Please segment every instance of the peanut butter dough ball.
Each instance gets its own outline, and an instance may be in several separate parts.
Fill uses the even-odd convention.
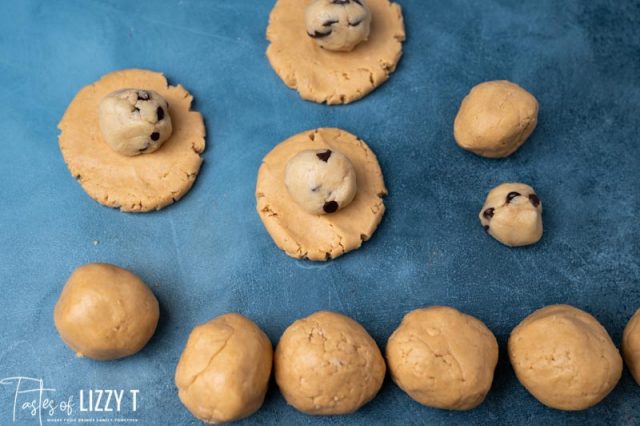
[[[102,99],[99,106],[99,126],[106,142],[113,150],[123,155],[132,156],[151,153],[157,150],[172,134],[172,124],[166,100],[156,92],[151,90],[131,89],[123,89],[111,93]]]
[[[508,246],[523,246],[533,244],[539,241],[543,234],[542,211],[542,203],[531,186],[520,183],[503,183],[490,191],[479,215],[480,221],[485,230],[495,239]]]
[[[627,324],[624,330],[622,344],[622,350],[626,364],[636,382],[640,385],[640,310],[637,310]]]
[[[350,160],[338,151],[327,150],[306,150],[298,153],[288,161],[285,171],[285,185],[290,195],[297,204],[305,210],[311,213],[320,215],[335,212],[349,205],[354,198],[357,191],[356,172]]]
[[[296,321],[285,330],[276,349],[274,366],[276,382],[288,403],[303,412],[312,415],[335,415],[352,413],[374,398],[382,385],[386,369],[384,360],[375,342],[361,325],[350,318],[334,312],[321,311]]]
[[[453,308],[440,306],[434,306],[415,310],[407,314],[400,325],[389,338],[386,350],[387,360],[394,382],[412,398],[423,405],[438,408],[454,410],[468,410],[476,407],[482,403],[491,387],[495,368],[498,360],[498,346],[495,336],[482,322]]]
[[[97,263],[92,263],[77,268],[67,282],[55,306],[54,321],[61,338],[80,357],[86,357],[97,360],[113,360],[134,354],[143,348],[155,332],[159,317],[159,306],[157,300],[149,288],[133,273],[113,265]]]
[[[539,105],[535,97],[518,85],[508,81],[490,81],[479,84],[473,88],[463,101],[454,123],[454,136],[459,146],[476,154],[484,157],[493,158],[507,157],[517,150],[536,128]]]
[[[604,327],[591,315],[577,308],[566,305],[551,305],[536,311],[523,320],[512,332],[508,344],[508,350],[511,363],[520,382],[530,393],[542,403],[552,408],[574,411],[588,408],[598,403],[607,396],[619,381],[622,371],[622,359]]]
[[[314,39],[319,46],[325,49],[335,51],[351,51],[360,43],[367,40],[370,32],[371,18],[371,13],[366,4],[366,0],[315,0],[305,9],[305,24],[308,36]]]
[[[188,410],[197,418],[207,423],[214,424],[235,421],[249,416],[257,411],[264,402],[272,367],[272,345],[265,333],[252,321],[239,314],[231,313],[216,318],[194,328],[183,351],[176,370],[175,381],[179,391],[179,398]]]

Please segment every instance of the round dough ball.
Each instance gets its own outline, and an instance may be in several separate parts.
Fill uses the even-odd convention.
[[[520,183],[503,183],[490,191],[479,215],[480,221],[485,230],[495,239],[508,246],[521,246],[533,244],[539,241],[543,234],[542,211],[542,203],[531,186]]]
[[[604,327],[591,315],[577,308],[566,305],[551,305],[536,311],[523,320],[512,332],[508,342],[508,350],[511,363],[520,382],[530,393],[542,403],[550,407],[562,410],[583,410],[596,404],[606,397],[619,381],[622,371],[622,358]]]
[[[97,263],[83,265],[76,269],[67,282],[55,306],[54,315],[55,325],[63,341],[80,357],[84,356],[97,360],[113,360],[134,354],[143,348],[155,332],[159,317],[159,304],[151,290],[133,273],[113,265]]]
[[[272,367],[273,352],[271,342],[264,332],[252,321],[237,313],[230,313],[216,318],[194,328],[183,351],[176,369],[175,381],[179,391],[179,398],[189,411],[200,420],[212,424],[235,421],[249,416],[257,411],[263,403],[267,390]]]
[[[622,350],[626,364],[636,382],[640,385],[640,310],[637,310],[627,324],[624,330],[622,342]]]
[[[308,36],[314,39],[321,48],[333,51],[351,51],[360,43],[367,40],[370,32],[371,20],[371,13],[366,4],[366,0],[314,0],[305,10],[305,24]]]
[[[333,213],[349,205],[354,198],[357,191],[356,172],[350,160],[344,155],[339,152],[328,149],[321,150],[303,150],[288,160],[285,172],[285,185],[289,193],[296,203],[305,210],[314,214],[322,214]]]
[[[386,369],[384,360],[375,342],[361,325],[352,319],[334,312],[321,311],[296,321],[286,329],[276,348],[274,365],[276,382],[288,403],[304,413],[315,415],[335,415],[352,413],[374,398],[383,383]]]
[[[493,158],[507,157],[517,150],[536,128],[539,105],[535,97],[518,85],[508,81],[488,81],[475,86],[464,99],[454,122],[454,136],[459,146],[476,154],[484,157]]]
[[[491,387],[495,368],[498,360],[498,346],[495,336],[480,320],[449,307],[435,306],[416,310],[407,314],[400,325],[389,338],[386,351],[387,360],[394,382],[412,398],[420,403],[431,407],[454,410],[468,410],[476,407],[482,403]]]
[[[151,153],[157,150],[172,134],[172,124],[166,100],[156,92],[151,90],[131,89],[123,89],[111,93],[102,99],[99,106],[99,125],[106,142],[114,151],[127,156],[132,156]]]

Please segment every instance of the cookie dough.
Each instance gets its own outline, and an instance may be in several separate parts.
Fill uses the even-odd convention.
[[[190,110],[192,96],[181,86],[168,86],[166,79],[161,73],[136,69],[112,72],[79,91],[69,106],[58,126],[60,130],[59,145],[65,161],[71,173],[91,197],[103,205],[129,212],[143,212],[160,209],[178,200],[188,192],[194,182],[202,162],[200,155],[205,147],[205,128],[201,114]],[[167,113],[172,117],[172,135],[154,154],[131,157],[124,156],[116,152],[106,143],[99,125],[99,103],[109,93],[126,88],[138,88],[159,93],[168,103]]]
[[[367,40],[370,32],[371,14],[365,0],[315,0],[305,9],[305,23],[308,36],[314,39],[321,48],[334,51],[351,51],[360,43]]]
[[[122,89],[111,93],[102,99],[99,106],[99,125],[106,143],[115,151],[123,155],[132,156],[151,153],[157,150],[171,136],[172,128],[171,118],[169,114],[166,100],[155,91],[138,89]]]
[[[204,422],[212,424],[230,422],[242,419],[256,412],[261,406],[265,397],[271,372],[273,354],[271,342],[265,334],[254,322],[239,314],[231,313],[216,318],[193,329],[177,366],[175,378],[180,400],[193,415]]]
[[[325,49],[318,45],[317,38],[308,37],[305,22],[305,11],[311,0],[278,0],[271,13],[266,36],[270,43],[266,53],[273,68],[287,86],[298,91],[302,98],[319,103],[336,104],[346,104],[362,98],[387,80],[396,67],[402,54],[402,43],[405,39],[405,33],[402,12],[400,6],[387,0],[366,0],[371,13],[371,24],[368,40],[360,43],[350,52],[338,52]]]
[[[640,384],[640,309],[631,317],[624,330],[622,342],[622,350],[626,364],[633,377],[638,384]]]
[[[350,160],[338,151],[327,150],[305,150],[292,157],[287,163],[285,171],[285,185],[290,195],[301,208],[313,214],[330,214],[348,206],[356,195],[357,187],[355,170]]]
[[[360,247],[363,241],[368,240],[376,229],[384,213],[385,209],[382,197],[387,194],[381,170],[375,155],[363,141],[343,130],[331,128],[321,128],[300,133],[277,145],[264,159],[258,173],[256,189],[257,210],[263,223],[277,245],[290,256],[318,261],[328,260]],[[351,203],[345,208],[332,214],[318,215],[310,213],[300,207],[291,197],[285,186],[285,171],[288,160],[304,150],[328,150],[341,153],[349,159],[356,171],[357,194]]]
[[[61,338],[80,357],[86,357],[96,360],[111,360],[125,357],[136,353],[143,348],[155,332],[159,317],[159,307],[157,299],[143,281],[131,272],[113,265],[97,263],[83,265],[76,269],[67,282],[55,306],[54,313],[54,322]]]
[[[432,407],[453,410],[470,410],[481,404],[491,387],[498,358],[498,346],[495,336],[482,322],[453,308],[440,306],[416,309],[407,314],[400,325],[389,338],[386,351],[388,365],[394,382],[412,398],[422,404]]]
[[[511,363],[520,382],[530,393],[542,403],[552,408],[571,411],[586,409],[598,403],[607,396],[619,381],[622,371],[622,359],[604,327],[591,315],[577,308],[566,305],[551,305],[536,311],[523,320],[512,332],[508,342],[508,350]]]
[[[520,183],[503,183],[490,191],[479,215],[480,221],[485,230],[493,237],[505,245],[514,247],[533,244],[539,241],[543,234],[542,211],[542,203],[531,186]]]
[[[296,321],[286,329],[276,348],[274,362],[275,375],[276,381],[287,402],[298,410],[311,415],[336,415],[353,413],[375,397],[383,382],[386,369],[384,360],[375,342],[361,325],[349,317],[333,312],[321,311]]]
[[[538,111],[539,107],[536,98],[524,89],[513,83],[505,80],[484,82],[474,87],[464,99],[454,122],[454,136],[459,146],[478,155],[489,158],[496,158],[507,157],[517,150],[533,132],[537,124]]]

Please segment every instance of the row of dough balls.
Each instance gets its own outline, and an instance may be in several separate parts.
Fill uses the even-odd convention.
[[[388,367],[395,383],[417,402],[431,407],[454,410],[469,410],[481,404],[491,387],[498,358],[498,346],[495,336],[480,320],[450,307],[434,306],[410,311],[387,341],[386,363],[376,343],[359,323],[339,313],[322,311],[296,321],[285,330],[274,352],[269,338],[254,322],[236,313],[222,315],[193,329],[177,366],[175,377],[180,399],[193,415],[206,422],[219,423],[241,419],[257,411],[263,403],[273,367],[276,382],[288,403],[302,412],[313,415],[335,415],[352,413],[374,398],[382,385]],[[567,305],[551,305],[536,311],[523,320],[512,332],[508,342],[509,359],[520,382],[543,404],[560,410],[581,410],[597,404],[613,389],[621,377],[622,358],[603,326],[591,314]],[[158,302],[149,288],[131,272],[109,264],[87,264],[74,271],[65,286],[55,307],[54,321],[62,340],[81,357],[103,360],[122,358],[139,352],[154,334],[159,316]],[[634,378],[640,383],[640,309],[630,320],[625,329],[622,344],[626,361]]]

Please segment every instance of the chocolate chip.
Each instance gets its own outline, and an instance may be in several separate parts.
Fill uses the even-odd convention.
[[[530,194],[528,198],[534,207],[538,207],[539,206],[541,202],[539,198],[536,194]]]
[[[361,21],[358,21],[354,23],[348,22],[348,25],[354,27],[358,26],[359,25],[363,22],[363,20],[359,20]]]
[[[522,195],[518,192],[513,191],[513,192],[508,193],[506,198],[506,202],[507,204],[509,203],[515,198],[519,196],[521,196]]]
[[[483,227],[486,232],[488,232],[490,227],[488,226],[490,225],[484,225]]]
[[[158,107],[156,112],[157,114],[157,120],[160,121],[164,118],[164,111],[162,107]]]
[[[489,220],[493,217],[495,208],[488,208],[483,212],[483,216],[488,220]]]
[[[349,4],[351,0],[332,0],[332,4],[336,4],[341,5]],[[359,2],[359,0],[355,0],[353,1]]]
[[[323,209],[326,213],[333,213],[337,211],[339,206],[337,202],[335,201],[328,201],[330,202],[325,202]]]
[[[330,30],[329,32],[323,33],[316,31],[315,30],[313,34],[311,33],[307,33],[309,37],[316,38],[322,38],[326,37],[330,35],[332,31]]]
[[[322,185],[319,185],[311,189],[312,192],[316,192],[320,189]]]
[[[157,132],[153,132],[150,136],[150,139],[154,141],[155,141],[159,140],[160,136],[161,135]]]
[[[329,20],[323,23],[324,28],[325,27],[330,27],[330,26],[339,22],[338,20]]]
[[[327,151],[319,153],[316,154],[319,159],[325,162],[329,162],[328,161],[331,156],[332,152],[331,150],[327,150]]]
[[[137,94],[137,98],[138,100],[147,101],[150,99],[150,96],[148,92],[144,91],[138,91]]]
[[[140,112],[140,109],[138,107],[134,107],[133,111],[136,112]]]

